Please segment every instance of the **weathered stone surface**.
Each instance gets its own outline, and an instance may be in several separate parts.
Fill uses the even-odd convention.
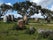
[[[39,18],[35,18],[35,22],[39,22]]]
[[[7,16],[3,16],[3,22],[7,22]]]
[[[24,23],[22,19],[20,20],[18,20],[18,25],[21,29],[24,25]]]
[[[51,30],[46,30],[40,29],[39,28],[38,33],[42,36],[40,37],[47,38],[52,34],[53,34],[53,31]]]
[[[7,22],[11,22],[14,21],[14,15],[8,15],[7,18]]]
[[[18,20],[16,28],[17,30],[20,29],[25,29],[26,28],[22,19]]]

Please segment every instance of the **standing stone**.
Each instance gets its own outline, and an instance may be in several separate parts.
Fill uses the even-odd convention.
[[[14,21],[14,15],[11,15],[11,20]]]
[[[45,19],[47,22],[48,23],[50,23],[51,19],[51,18],[47,16]]]
[[[7,22],[7,16],[4,16],[3,18],[3,22]]]
[[[26,26],[24,24],[23,19],[19,19],[21,20],[18,20],[17,24],[13,27],[13,31],[14,29],[18,30],[22,30],[26,29]]]
[[[11,15],[8,16],[9,21],[11,21]]]
[[[23,20],[22,19],[18,20],[18,23],[17,24],[19,29],[23,29],[25,25],[24,24]]]
[[[13,21],[14,19],[13,15],[9,15],[9,21]]]
[[[39,22],[39,18],[35,18],[35,22]]]

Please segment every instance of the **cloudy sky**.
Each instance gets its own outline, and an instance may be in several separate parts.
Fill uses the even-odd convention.
[[[53,10],[52,7],[53,9],[53,0],[31,0],[29,1],[34,2],[40,5],[44,8],[47,8]],[[0,0],[0,4],[3,3],[9,3],[14,4],[16,2],[21,2],[26,0]]]
[[[53,11],[53,0],[29,0],[32,2],[38,3],[36,4],[43,6],[41,7],[45,8],[49,9]],[[0,4],[3,3],[14,4],[16,2],[21,2],[26,0],[0,0]]]
[[[44,8],[49,8],[47,9],[53,10],[53,0],[31,0],[29,1],[34,2],[40,5]]]

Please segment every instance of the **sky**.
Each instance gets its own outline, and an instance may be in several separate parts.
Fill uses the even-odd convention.
[[[0,2],[4,3],[2,2],[6,3],[10,3],[14,4],[16,2],[21,2],[26,0],[0,0]]]
[[[29,0],[32,2],[37,3],[37,5],[41,5],[43,7],[41,8],[46,8],[53,11],[53,0]],[[0,5],[2,3],[6,3],[11,5],[12,4],[16,3],[17,2],[22,2],[26,0],[0,0]],[[41,16],[41,12],[40,14],[37,16]],[[35,15],[35,14],[34,13],[34,15]]]
[[[38,3],[36,4],[43,6],[41,7],[46,8],[52,10],[53,10],[52,7],[53,9],[53,0],[29,0],[32,2]]]

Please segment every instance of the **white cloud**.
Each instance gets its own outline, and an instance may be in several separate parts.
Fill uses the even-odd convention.
[[[4,4],[12,6],[12,4],[10,3],[6,3]]]
[[[42,17],[40,12],[39,14],[35,14],[30,17],[32,18],[44,18],[43,15]]]
[[[14,15],[15,18],[22,17],[22,15],[18,14],[17,11],[8,10],[6,14],[3,16],[13,15]],[[4,17],[2,16],[1,16],[2,19]]]
[[[50,9],[52,12],[53,10],[53,4]]]
[[[10,3],[4,3],[7,5],[14,6]],[[3,4],[1,1],[0,6]]]
[[[53,2],[53,0],[31,0],[29,1],[34,2],[40,5],[44,8],[48,8],[48,5],[51,5]]]
[[[42,0],[29,0],[32,2],[38,3]]]

